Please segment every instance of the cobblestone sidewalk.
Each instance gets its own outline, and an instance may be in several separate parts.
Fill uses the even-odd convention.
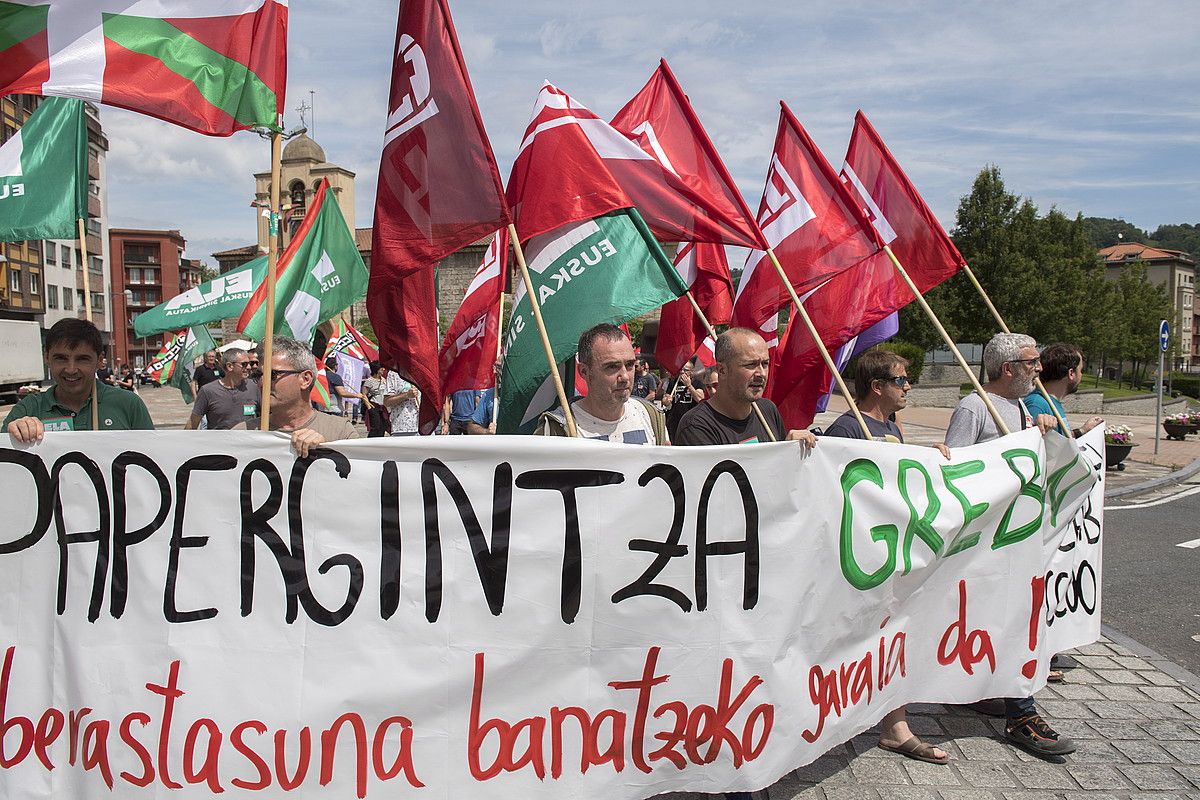
[[[1077,740],[1079,751],[1055,764],[1034,757],[1003,742],[1003,720],[981,716],[959,706],[909,705],[909,723],[914,732],[952,754],[949,766],[924,764],[877,749],[877,731],[868,731],[780,780],[768,790],[770,800],[1149,800],[1200,800],[1200,685],[1195,677],[1130,642],[1128,647],[1105,636],[1100,642],[1067,653],[1067,683],[1047,687],[1037,695],[1038,707],[1058,731]],[[674,800],[701,800],[711,795],[681,793],[667,796]]]

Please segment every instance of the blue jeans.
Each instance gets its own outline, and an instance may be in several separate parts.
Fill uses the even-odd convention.
[[[1033,697],[1024,697],[1022,698],[1005,698],[1005,710],[1007,719],[1012,720],[1031,715],[1037,713]]]

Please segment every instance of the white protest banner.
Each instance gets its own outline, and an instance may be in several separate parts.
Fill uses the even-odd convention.
[[[760,789],[909,701],[958,702],[1031,693],[1044,683],[1048,657],[1042,609],[1044,519],[1073,517],[1094,479],[1072,443],[1026,431],[943,458],[932,448],[827,439],[808,454],[795,443],[702,448],[656,448],[538,437],[446,437],[341,443],[298,462],[281,435],[216,431],[204,433],[52,433],[31,449],[0,448],[0,493],[8,520],[0,540],[0,795],[9,798],[228,797],[641,798],[672,790]]]
[[[1097,478],[1081,508],[1067,523],[1064,530],[1059,526],[1060,520],[1052,519],[1046,529],[1050,533],[1045,544],[1045,558],[1047,565],[1045,577],[1045,621],[1047,628],[1049,652],[1056,653],[1097,641],[1101,633],[1100,607],[1101,603],[1105,458],[1104,425],[1098,425],[1078,440],[1080,458],[1086,459]],[[1054,436],[1046,440],[1052,448]]]

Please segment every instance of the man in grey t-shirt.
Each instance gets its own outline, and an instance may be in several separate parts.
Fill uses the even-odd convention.
[[[1044,434],[1058,424],[1053,416],[1044,414],[1031,417],[1021,399],[1032,390],[1035,378],[1041,371],[1040,358],[1035,339],[1024,334],[1002,333],[993,337],[984,350],[983,360],[988,382],[984,388],[1011,433],[1034,426]],[[1077,746],[1071,739],[1059,736],[1039,714],[1032,697],[1004,698],[1007,740],[1035,755],[1043,757],[1061,756],[1074,752]],[[1000,432],[977,392],[962,399],[953,413],[946,433],[945,444],[953,449],[999,438]]]
[[[258,384],[245,377],[250,358],[248,352],[239,348],[231,348],[222,354],[223,376],[217,380],[210,382],[199,388],[191,415],[184,429],[192,430],[198,427],[202,419],[206,421],[208,430],[227,430],[257,415],[260,392]]]

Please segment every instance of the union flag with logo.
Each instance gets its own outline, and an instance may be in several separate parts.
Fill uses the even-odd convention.
[[[413,382],[421,391],[421,431],[429,433],[440,416],[442,400],[438,366],[438,326],[435,283],[436,263],[453,252],[506,226],[511,221],[494,155],[485,132],[445,0],[401,0],[399,8],[388,112],[376,196],[371,272],[367,300],[368,312],[379,341],[383,361]]]

